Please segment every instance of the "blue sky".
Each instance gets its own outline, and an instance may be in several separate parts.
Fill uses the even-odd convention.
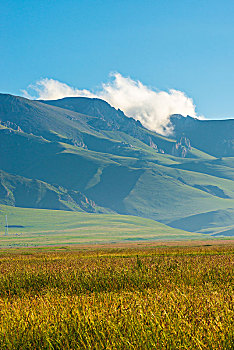
[[[116,71],[133,79],[142,81],[146,85],[160,90],[177,89],[183,91],[187,96],[192,97],[197,107],[197,112],[209,118],[221,118],[234,117],[234,1],[200,0],[156,0],[152,1],[110,0],[91,1],[87,0],[42,0],[38,1],[10,0],[0,2],[0,91],[15,94],[21,94],[21,90],[43,78],[53,78],[80,89],[94,89],[102,83],[108,81],[109,72]]]

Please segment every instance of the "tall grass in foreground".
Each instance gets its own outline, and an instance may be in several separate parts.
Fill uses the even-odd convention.
[[[233,245],[220,247],[132,249],[113,250],[109,249],[83,252],[75,251],[44,253],[37,253],[32,250],[30,255],[16,254],[3,254],[0,258],[0,349],[171,349],[234,349],[233,324]]]

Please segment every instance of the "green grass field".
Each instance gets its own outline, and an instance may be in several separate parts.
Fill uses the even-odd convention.
[[[171,228],[163,224],[147,219],[132,216],[120,215],[92,214],[68,211],[18,208],[8,206],[0,205],[0,222],[1,226],[0,233],[0,248],[9,247],[39,246],[54,245],[86,244],[95,243],[111,243],[141,241],[168,240],[201,239],[207,239],[210,235],[197,234]],[[5,231],[5,215],[7,215],[9,228],[7,237],[4,233]]]
[[[206,350],[227,349],[232,350],[234,345],[233,326],[233,258],[234,248],[233,244],[217,245],[173,247],[156,247],[110,248],[97,249],[91,248],[77,250],[73,248],[29,248],[0,251],[0,350],[33,349],[49,349],[53,350],[72,349],[108,350],[113,349],[197,349]]]

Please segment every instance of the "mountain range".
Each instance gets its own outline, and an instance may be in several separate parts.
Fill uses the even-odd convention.
[[[126,116],[121,110],[117,110],[101,99],[78,97],[74,97],[51,101],[36,101],[7,94],[0,94],[0,204],[19,207],[64,210],[94,213],[106,213],[132,215],[151,219],[177,229],[219,236],[232,236],[234,232],[234,120],[202,120],[173,114],[170,119],[171,134],[165,137],[145,128],[140,122]]]

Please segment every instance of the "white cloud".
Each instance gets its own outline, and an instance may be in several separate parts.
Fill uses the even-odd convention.
[[[101,97],[107,101],[113,106],[122,110],[129,116],[141,121],[144,126],[150,129],[164,134],[170,132],[169,124],[169,118],[171,114],[181,114],[185,116],[189,115],[193,117],[196,117],[195,108],[192,99],[187,97],[183,92],[175,90],[169,90],[169,92],[153,90],[144,85],[139,81],[135,81],[129,78],[125,78],[121,74],[116,73],[112,82],[103,85],[103,89],[100,94]]]
[[[168,134],[171,130],[169,123],[169,118],[171,114],[181,114],[185,116],[189,115],[196,118],[195,106],[192,99],[186,96],[183,92],[172,89],[167,92],[154,90],[144,85],[139,81],[135,81],[128,77],[127,78],[118,73],[114,73],[110,82],[102,84],[102,89],[94,94],[88,90],[80,90],[69,86],[56,80],[46,78],[39,81],[34,85],[30,85],[29,89],[35,91],[37,96],[31,96],[27,91],[23,91],[25,97],[29,98],[49,100],[52,99],[58,99],[69,96],[72,97],[78,96],[89,97],[98,97],[103,99],[110,103],[113,107],[121,109],[127,116],[132,117],[140,121],[144,126],[161,134]]]
[[[89,91],[87,90],[81,90],[71,87],[70,86],[66,84],[53,79],[44,78],[36,82],[36,84],[29,85],[28,90],[36,92],[36,96],[32,96],[27,90],[22,90],[23,93],[26,98],[45,100],[55,100],[60,99],[66,97],[76,97],[80,96],[91,97],[95,97],[97,96],[93,94]]]

